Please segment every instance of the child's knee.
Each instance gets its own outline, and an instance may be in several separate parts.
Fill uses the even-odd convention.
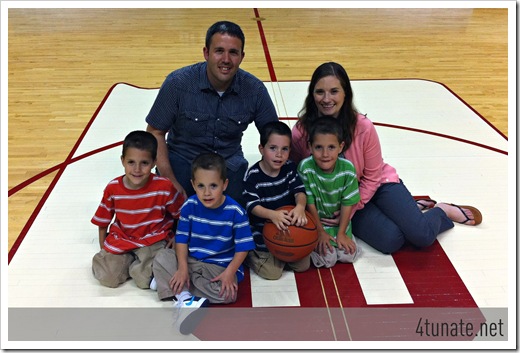
[[[119,274],[115,274],[111,271],[105,267],[99,266],[92,266],[92,271],[94,276],[99,282],[103,286],[111,288],[115,288],[126,281],[130,276],[125,276],[121,273]]]
[[[154,258],[152,267],[155,268],[169,268],[172,266],[172,262],[176,261],[176,256],[175,251],[171,248],[163,248],[156,253]]]
[[[309,255],[302,259],[298,261],[290,263],[287,265],[295,272],[303,272],[307,271],[310,267],[311,260],[311,256],[309,253]]]
[[[353,253],[345,252],[345,250],[339,250],[338,248],[338,262],[347,263],[353,263],[358,257],[361,251],[359,247],[356,247],[356,249]]]
[[[362,251],[362,249],[358,243],[356,242],[355,238],[352,238],[354,242],[355,246],[355,250],[353,252],[347,251],[344,249],[337,249],[336,248],[338,261],[344,263],[352,263],[358,258]]]
[[[115,288],[126,281],[130,277],[129,273],[130,257],[125,254],[119,255],[111,254],[104,250],[102,250],[94,256],[92,262],[92,269],[94,277],[104,286],[112,288]]]
[[[259,276],[265,279],[271,280],[275,280],[279,279],[282,275],[283,269],[284,264],[276,260],[270,252],[251,251],[248,255],[246,262],[249,267]]]
[[[107,276],[99,276],[99,277],[94,274],[96,278],[99,282],[102,285],[106,287],[112,288],[116,288],[124,282],[125,281],[121,282],[117,279],[113,277]]]
[[[337,260],[337,253],[335,248],[334,247],[333,251],[327,250],[326,254],[322,255],[315,251],[314,250],[311,254],[311,259],[315,267],[319,268],[322,267],[328,268],[332,267],[336,264]]]
[[[145,263],[141,263],[137,260],[132,263],[130,267],[129,272],[130,277],[132,277],[136,284],[138,288],[144,289],[148,289],[152,278],[152,262],[148,261]]]
[[[149,277],[145,277],[139,278],[133,277],[134,280],[138,288],[143,289],[148,289],[150,288],[151,276]]]
[[[278,268],[267,268],[266,266],[262,266],[256,271],[255,272],[261,277],[268,280],[277,280],[282,277],[283,270],[279,270]]]

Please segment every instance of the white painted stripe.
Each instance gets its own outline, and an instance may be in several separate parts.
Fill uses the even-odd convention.
[[[252,306],[255,307],[266,307],[289,306],[300,306],[300,304],[294,272],[290,271],[284,271],[281,278],[277,280],[267,280],[262,278],[252,271],[250,271],[251,284]]]
[[[265,85],[276,109],[277,113],[279,117],[286,117],[287,115],[287,108],[283,99],[283,95],[280,88],[280,84],[277,82],[266,82]]]
[[[385,304],[412,304],[413,300],[398,269],[392,256],[383,254],[377,251],[358,238],[355,239],[361,247],[363,252],[354,263],[354,267],[366,301],[368,305]]]

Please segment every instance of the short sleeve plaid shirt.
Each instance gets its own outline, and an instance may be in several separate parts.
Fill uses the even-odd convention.
[[[166,78],[146,119],[147,123],[157,129],[168,132],[167,142],[169,147],[189,161],[193,160],[200,152],[215,152],[220,154],[227,160],[235,156],[243,159],[243,153],[241,147],[242,136],[248,125],[254,122],[257,128],[261,129],[266,122],[279,120],[273,103],[263,82],[242,69],[238,70],[230,86],[222,95],[215,91],[208,80],[206,72],[207,66],[206,61],[172,71]]]

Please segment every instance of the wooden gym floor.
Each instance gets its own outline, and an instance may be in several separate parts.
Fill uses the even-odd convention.
[[[297,92],[299,98],[315,67],[326,60],[342,63],[359,88],[355,93],[366,112],[376,111],[374,121],[412,127],[409,121],[391,120],[410,111],[421,112],[422,96],[409,93],[418,82],[440,82],[449,89],[440,90],[447,96],[445,114],[453,97],[486,123],[477,130],[468,130],[466,139],[509,153],[507,143],[512,114],[508,109],[508,31],[513,16],[504,8],[338,9],[275,9],[271,8],[225,9],[94,9],[53,9],[17,8],[13,6],[1,15],[8,20],[8,186],[8,229],[8,238],[9,260],[19,257],[20,245],[31,240],[27,234],[38,227],[50,197],[61,197],[51,190],[71,157],[120,141],[126,129],[108,124],[105,130],[90,130],[90,138],[99,139],[94,145],[85,147],[82,139],[92,117],[99,118],[97,110],[120,85],[109,91],[118,81],[145,88],[158,88],[169,71],[201,60],[204,35],[208,26],[221,19],[228,19],[240,24],[246,35],[245,58],[241,67],[257,76],[271,88],[273,97],[287,97],[276,102],[280,117],[294,118],[301,105],[289,92]],[[438,189],[413,180],[424,176],[432,166],[426,160],[437,160],[431,148],[424,148],[419,169],[404,163],[400,173],[407,184],[417,183],[419,193]],[[449,123],[463,117],[448,110],[443,119],[430,126],[427,119],[421,121],[425,130],[445,129],[446,134],[460,137],[467,125],[454,129]],[[477,306],[507,306],[507,293],[475,293],[467,283]],[[377,130],[384,136],[383,151],[389,164],[399,164],[400,152],[392,137],[401,137],[384,131],[383,127]],[[385,116],[385,106],[374,108],[363,101],[363,92],[368,96],[375,91],[363,90],[364,79],[382,96],[373,100],[393,99],[386,104],[393,109]],[[84,188],[99,196],[106,178],[95,187],[89,184],[89,178],[80,178],[82,184],[73,186],[72,190]],[[453,192],[446,196],[466,197],[484,206],[485,199],[466,194],[450,185],[445,188]],[[417,150],[423,151],[423,141],[436,150],[439,142],[428,137],[416,137]],[[401,93],[384,86],[393,81],[412,84]],[[118,173],[117,152],[112,151],[105,163],[115,161],[109,174]],[[90,209],[81,207],[60,211],[76,213],[90,219]],[[445,249],[455,266],[465,261],[455,253]],[[455,270],[469,273],[463,282],[473,277],[466,264]],[[100,169],[94,164],[81,172],[87,174]],[[508,284],[501,283],[492,290],[507,291]],[[136,89],[140,98],[155,91]],[[248,147],[254,160],[255,137]],[[507,221],[507,215],[497,215],[493,221]],[[416,92],[433,92],[419,84]],[[61,304],[79,305],[68,297]],[[134,128],[145,128],[144,117],[142,127],[134,117]],[[93,228],[80,231],[97,235]],[[27,302],[21,301],[13,306],[27,306]],[[122,305],[109,299],[107,305]],[[492,201],[506,204],[506,198]],[[496,261],[503,261],[500,249]],[[466,176],[461,174],[455,177],[457,181]],[[281,82],[278,87],[268,82]],[[56,227],[46,228],[51,234]],[[504,233],[501,244],[508,239]],[[443,156],[450,158],[449,149]],[[50,305],[46,299],[40,305]],[[95,299],[92,305],[101,306]],[[67,252],[65,244],[60,251]]]

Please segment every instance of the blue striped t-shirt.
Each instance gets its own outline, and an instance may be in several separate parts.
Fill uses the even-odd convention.
[[[236,252],[246,252],[255,248],[246,211],[234,200],[228,196],[220,207],[213,209],[203,206],[195,194],[186,200],[182,207],[176,233],[175,240],[178,243],[188,244],[189,255],[201,261],[227,267],[232,260]],[[243,264],[237,272],[238,283],[244,278]]]

